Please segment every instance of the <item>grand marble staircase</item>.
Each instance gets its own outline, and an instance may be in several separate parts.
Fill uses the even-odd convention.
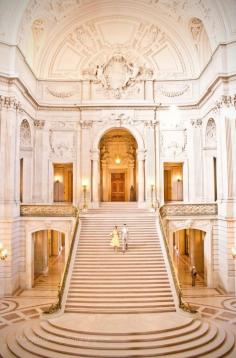
[[[147,211],[138,209],[132,202],[125,205],[104,203],[100,209],[91,211],[85,216],[81,218],[82,226],[79,243],[73,269],[65,308],[65,312],[97,312],[101,313],[164,312],[175,311],[175,306],[168,276],[156,228],[155,215]],[[110,233],[115,224],[120,229],[125,222],[129,228],[129,249],[124,255],[120,249],[116,254],[110,245]]]
[[[32,358],[36,357],[55,358],[83,357],[92,358],[137,358],[158,357],[181,358],[198,357],[215,358],[228,357],[232,358],[236,356],[234,334],[219,325],[179,311],[175,306],[174,294],[171,287],[171,281],[168,275],[166,263],[163,257],[162,245],[157,233],[154,213],[137,208],[135,203],[111,204],[107,203],[98,209],[91,210],[81,217],[81,233],[74,253],[68,278],[64,309],[55,316],[44,316],[41,320],[30,321],[24,324],[20,323],[2,330],[0,337],[0,356],[7,358]],[[109,233],[115,224],[120,227],[124,223],[128,224],[130,232],[129,250],[124,254],[120,252],[115,253],[109,245],[110,241]]]

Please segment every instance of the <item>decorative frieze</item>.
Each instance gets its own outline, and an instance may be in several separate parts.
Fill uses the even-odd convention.
[[[163,205],[160,209],[160,213],[163,218],[165,217],[176,216],[194,216],[217,215],[218,211],[218,207],[217,204],[166,204],[168,205]]]
[[[56,205],[52,204],[54,205],[21,205],[20,208],[20,215],[26,217],[75,217],[77,213],[77,209],[75,206],[71,205]]]
[[[21,102],[19,101],[14,97],[0,95],[0,109],[3,108],[19,110],[22,110]]]

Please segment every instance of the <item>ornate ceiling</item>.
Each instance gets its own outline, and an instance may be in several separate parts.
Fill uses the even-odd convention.
[[[119,59],[130,68],[131,77],[137,75],[138,69],[142,68],[146,75],[153,78],[187,78],[196,77],[204,66],[208,62],[213,51],[220,42],[226,42],[236,38],[236,22],[234,17],[236,12],[236,0],[118,0],[29,0],[0,0],[0,40],[18,45],[34,72],[39,78],[54,79],[93,79],[99,76],[99,71],[104,74],[104,67],[109,73],[109,64],[112,59],[116,59],[117,72]]]

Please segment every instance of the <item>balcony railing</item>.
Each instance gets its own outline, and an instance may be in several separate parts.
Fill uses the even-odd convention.
[[[75,217],[77,214],[77,208],[74,206],[70,204],[69,205],[65,204],[57,205],[59,204],[54,204],[50,205],[21,205],[20,208],[20,215],[24,217]]]
[[[177,216],[205,216],[207,215],[214,216],[218,214],[218,208],[217,204],[213,203],[205,204],[187,204],[183,203],[179,204],[180,203],[176,204],[167,204],[163,205],[160,209],[160,214],[162,218],[166,217]]]

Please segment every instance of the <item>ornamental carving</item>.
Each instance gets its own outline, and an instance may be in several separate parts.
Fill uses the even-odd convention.
[[[62,159],[71,159],[74,157],[75,153],[74,136],[74,132],[72,131],[59,131],[54,131],[50,130],[49,135],[49,142],[51,150],[51,154],[50,156],[54,158],[59,160]]]
[[[72,96],[76,93],[75,92],[74,90],[66,91],[57,91],[50,88],[47,88],[48,92],[53,96],[59,98],[67,98]]]
[[[22,111],[21,103],[14,97],[11,97],[5,96],[0,95],[0,108],[9,108]]]
[[[236,108],[236,94],[234,95],[222,95],[218,101],[216,103],[216,107],[213,109],[217,110],[222,109],[220,108],[225,107],[229,108],[233,106]]]
[[[206,133],[205,142],[207,147],[216,147],[216,124],[213,118],[210,118],[207,123],[206,129]]]
[[[175,158],[183,154],[185,150],[187,142],[187,138],[186,131],[184,130],[162,130],[161,133],[161,153],[162,157],[171,158]]]
[[[43,120],[36,120],[35,118],[34,122],[34,126],[38,129],[43,129],[45,124],[45,121]]]
[[[188,216],[213,215],[217,215],[218,211],[218,209],[217,204],[171,204],[169,205],[163,205],[160,209],[160,213],[162,217],[162,218],[172,216]]]
[[[85,79],[87,78],[92,79],[96,82],[101,84],[104,89],[108,90],[113,92],[115,97],[120,98],[123,91],[137,83],[139,81],[147,79],[151,79],[153,75],[153,70],[143,65],[142,66],[135,62],[128,61],[124,55],[117,53],[111,57],[106,63],[97,65],[96,68],[89,67],[81,72]]]
[[[30,126],[27,120],[25,119],[21,122],[20,131],[20,147],[22,148],[26,148],[31,146],[31,133]]]
[[[21,205],[20,208],[20,214],[21,216],[30,217],[75,217],[77,213],[77,208],[72,205],[56,205],[52,204],[54,205]]]
[[[183,87],[175,90],[171,90],[163,86],[160,87],[160,91],[163,96],[172,98],[175,97],[181,96],[189,90],[189,86],[190,85],[186,84],[182,86]]]
[[[201,20],[197,18],[193,18],[190,23],[190,29],[193,40],[196,46],[197,45],[198,45],[203,27],[203,24]]]
[[[202,120],[200,119],[193,119],[192,118],[191,123],[194,128],[200,128],[202,124]]]

